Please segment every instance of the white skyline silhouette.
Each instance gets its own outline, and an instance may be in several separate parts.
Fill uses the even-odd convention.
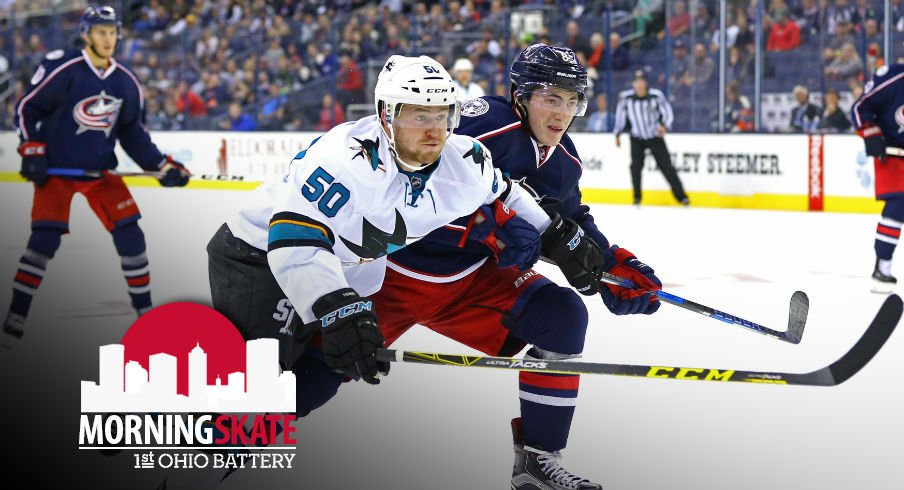
[[[246,374],[238,371],[227,374],[227,383],[223,385],[219,375],[212,386],[207,383],[207,354],[198,343],[188,354],[188,396],[177,394],[177,358],[164,352],[148,356],[148,371],[137,361],[124,362],[124,347],[121,343],[99,346],[99,382],[81,381],[81,412],[90,412],[296,412],[296,387],[294,373],[281,371],[278,363],[279,345],[277,339],[257,339],[246,342]]]

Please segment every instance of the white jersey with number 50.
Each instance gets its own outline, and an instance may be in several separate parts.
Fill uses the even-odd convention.
[[[376,115],[334,127],[295,157],[286,176],[262,185],[253,192],[253,203],[227,222],[234,235],[255,247],[268,251],[268,262],[277,281],[306,323],[315,320],[310,306],[324,294],[350,286],[362,295],[370,295],[379,290],[384,276],[387,254],[404,246],[498,198],[541,231],[549,225],[550,219],[526,191],[510,182],[494,167],[488,150],[474,138],[454,134],[450,136],[437,163],[420,172],[414,173],[399,171]]]

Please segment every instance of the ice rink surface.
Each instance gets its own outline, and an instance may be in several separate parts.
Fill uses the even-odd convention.
[[[607,490],[890,490],[904,488],[904,332],[898,331],[865,369],[838,387],[799,387],[594,376],[582,376],[579,401],[564,462],[568,470],[601,482]],[[655,268],[667,291],[778,330],[786,329],[789,297],[798,288],[810,296],[810,314],[802,343],[795,346],[665,304],[652,316],[614,317],[596,296],[584,298],[592,316],[584,356],[586,361],[806,373],[829,364],[848,350],[861,335],[885,297],[869,293],[877,215],[595,205],[596,221],[612,243],[628,248]],[[518,414],[517,374],[492,370],[396,364],[380,387],[350,382],[330,404],[297,423],[298,448],[293,470],[241,470],[217,486],[221,489],[508,489],[512,456],[509,420]],[[97,380],[97,346],[118,341],[134,319],[112,241],[80,196],[75,199],[70,230],[36,297],[24,340],[15,350],[0,352],[5,423],[13,428],[6,437],[14,453],[5,466],[12,469],[38,458],[49,471],[29,473],[24,488],[156,488],[166,476],[156,470],[132,470],[134,456],[127,452],[111,458],[77,448],[79,380]],[[205,244],[227,215],[240,207],[244,192],[135,187],[132,191],[143,212],[142,226],[147,236],[155,304],[186,300],[209,304]],[[11,282],[28,237],[31,187],[23,184],[0,184],[0,306],[8,306]],[[417,327],[397,341],[395,348],[452,353],[474,352]],[[169,489],[190,478],[184,472],[168,475]],[[70,461],[78,466],[73,475],[52,468]],[[537,269],[559,281],[559,272],[542,263]],[[903,258],[894,271],[904,278]]]

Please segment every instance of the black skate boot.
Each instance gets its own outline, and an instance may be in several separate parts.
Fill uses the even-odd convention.
[[[602,486],[568,472],[560,464],[561,456],[559,452],[549,452],[523,445],[521,434],[522,422],[520,418],[512,419],[515,458],[511,483],[511,490],[602,490]]]
[[[3,324],[3,337],[0,343],[4,348],[10,348],[24,336],[24,326],[25,318],[21,315],[13,313],[9,313]]]
[[[872,286],[871,290],[873,293],[884,294],[890,294],[894,289],[897,282],[896,278],[890,275],[886,275],[882,273],[879,267],[879,259],[877,259],[872,276]]]

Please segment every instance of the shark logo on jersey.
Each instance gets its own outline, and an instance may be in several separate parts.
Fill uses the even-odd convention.
[[[482,115],[488,112],[489,109],[489,105],[487,101],[481,98],[477,98],[468,100],[462,104],[460,111],[461,116],[468,117],[474,117]]]
[[[359,152],[352,158],[354,159],[360,157],[366,160],[370,163],[372,169],[385,168],[383,163],[379,157],[379,140],[363,140],[353,137],[354,140],[359,143],[360,146],[354,147],[349,147],[353,150],[357,150]]]
[[[116,123],[123,100],[107,95],[103,89],[99,95],[88,97],[76,103],[73,109],[73,117],[79,127],[75,134],[78,135],[90,130],[97,131],[102,131],[108,138],[113,127]]]
[[[484,152],[481,144],[474,141],[472,147],[469,151],[464,154],[464,159],[470,156],[475,163],[481,166],[481,172],[485,171],[484,170],[484,165],[489,159]]]
[[[340,238],[347,248],[355,254],[360,257],[368,259],[375,259],[393,252],[405,246],[407,237],[407,227],[400,213],[396,208],[395,213],[395,223],[394,230],[390,233],[384,232],[364,218],[362,228],[362,245],[357,245],[348,240],[340,236]]]

